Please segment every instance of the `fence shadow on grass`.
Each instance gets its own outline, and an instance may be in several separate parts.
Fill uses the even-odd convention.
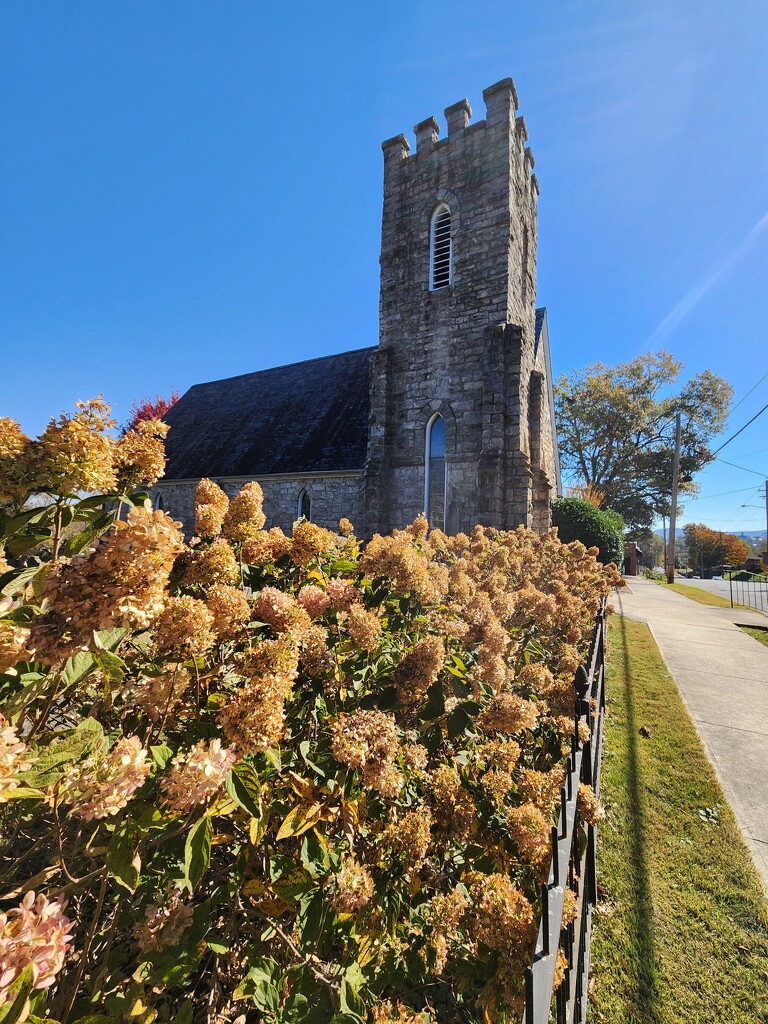
[[[639,734],[636,713],[636,690],[638,683],[631,661],[624,615],[617,616],[621,633],[621,644],[625,693],[628,764],[627,792],[628,796],[632,855],[631,874],[632,894],[634,905],[635,944],[638,959],[634,966],[635,988],[633,1003],[639,1014],[638,1021],[651,1024],[657,1020],[658,989],[657,980],[658,969],[651,889],[646,850],[647,827],[645,820],[638,741]]]

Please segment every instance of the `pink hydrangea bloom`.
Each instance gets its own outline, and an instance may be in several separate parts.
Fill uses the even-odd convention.
[[[297,596],[298,602],[307,612],[311,618],[315,618],[324,614],[330,606],[331,600],[325,591],[319,587],[310,584],[301,588]]]
[[[63,965],[65,956],[71,945],[71,934],[75,925],[63,913],[66,903],[60,898],[51,902],[43,894],[37,895],[31,890],[24,897],[20,905],[6,913],[0,912],[0,1007],[7,1001],[8,989],[28,965],[32,965],[35,989],[43,989],[51,986]]]
[[[185,812],[197,805],[205,803],[223,788],[228,771],[236,761],[237,756],[234,750],[223,746],[219,737],[209,742],[200,741],[186,753],[180,752],[174,759],[169,773],[163,779],[161,784],[167,804],[173,811]]]
[[[134,793],[144,782],[151,769],[151,764],[146,763],[148,752],[144,749],[138,736],[122,737],[106,755],[100,754],[75,767],[64,787],[63,802],[72,805],[72,812],[88,821],[114,815],[124,808]]]

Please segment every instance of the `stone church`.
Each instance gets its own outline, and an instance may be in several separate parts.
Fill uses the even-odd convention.
[[[253,478],[263,486],[268,524],[288,528],[301,515],[334,530],[343,515],[350,519],[361,537],[403,526],[425,511],[431,525],[455,534],[479,523],[509,529],[522,524],[542,532],[550,526],[550,502],[560,489],[546,310],[535,306],[538,184],[513,81],[507,78],[485,90],[486,118],[473,123],[466,99],[446,108],[447,138],[442,138],[434,116],[415,125],[416,152],[403,134],[383,142],[384,165],[379,338],[377,346],[193,386],[164,417],[170,425],[166,476],[153,490],[154,501],[192,528],[194,488],[201,477],[210,477],[231,495]]]

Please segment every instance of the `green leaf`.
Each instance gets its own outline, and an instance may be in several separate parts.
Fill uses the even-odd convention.
[[[260,793],[261,787],[257,774],[252,765],[245,763],[237,764],[228,772],[225,783],[227,792],[233,800],[253,817],[260,819],[263,815]]]
[[[120,682],[123,678],[127,670],[127,666],[123,660],[114,654],[106,650],[95,653],[93,657],[95,662],[107,678],[116,682]]]
[[[213,940],[206,940],[206,944],[211,951],[218,954],[224,954],[229,951],[230,947],[220,942]]]
[[[96,664],[93,655],[88,652],[82,651],[69,658],[62,674],[62,682],[66,688],[83,680],[94,669]]]
[[[64,730],[49,737],[45,743],[32,747],[35,758],[33,768],[20,776],[29,786],[44,789],[59,779],[67,767],[85,758],[104,745],[104,734],[102,726],[93,718],[87,718],[73,729]]]
[[[35,979],[32,963],[27,965],[19,976],[10,986],[5,995],[5,1001],[0,1008],[0,1024],[21,1024],[29,1018],[29,1001]]]
[[[45,568],[45,566],[37,565],[35,566],[12,570],[3,574],[0,577],[0,594],[10,598],[26,587],[29,582],[39,573]]]
[[[164,769],[173,756],[173,752],[171,748],[164,744],[150,746],[150,752],[155,763],[160,769]]]
[[[109,871],[116,881],[130,892],[134,893],[140,880],[141,860],[138,850],[140,839],[140,834],[133,824],[123,820],[116,830],[108,846],[106,858],[106,864]]]
[[[186,1001],[181,1007],[177,1015],[173,1019],[173,1024],[192,1024],[193,1018],[193,1006],[192,1002]]]
[[[81,552],[87,548],[111,526],[114,519],[114,512],[104,512],[91,519],[87,527],[66,541],[62,546],[62,554],[66,557],[70,557]]]
[[[188,834],[185,846],[184,869],[184,882],[192,893],[202,877],[210,862],[212,828],[210,816],[206,814],[196,822]]]
[[[321,891],[315,890],[304,895],[300,902],[299,912],[297,918],[297,927],[300,938],[300,946],[303,951],[316,948],[321,935],[323,922],[325,914],[325,902]]]
[[[259,958],[250,959],[251,965],[248,972],[238,985],[233,995],[234,999],[252,998],[257,1008],[263,1012],[275,1012],[279,1006],[280,995],[278,986],[280,981],[281,969],[278,963],[271,958]]]
[[[49,530],[43,532],[19,534],[12,539],[6,542],[5,547],[6,551],[13,557],[21,557],[45,541],[49,540],[50,536]],[[34,567],[36,573],[42,567],[38,565]]]
[[[23,689],[16,692],[5,704],[2,712],[9,720],[14,721],[17,715],[29,704],[43,695],[50,685],[48,676],[42,673],[31,672],[22,674],[18,677]]]

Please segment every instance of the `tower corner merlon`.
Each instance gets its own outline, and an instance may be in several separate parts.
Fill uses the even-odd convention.
[[[486,104],[486,122],[489,126],[502,122],[510,123],[514,121],[518,105],[518,98],[515,86],[512,78],[506,78],[483,90],[483,97]]]
[[[381,145],[386,165],[395,164],[408,158],[410,154],[410,145],[405,135],[401,133],[400,134],[384,141]]]
[[[431,149],[438,140],[439,136],[439,126],[434,116],[430,116],[414,126],[414,132],[416,136],[417,144],[417,154],[427,149]]]
[[[444,113],[447,123],[449,138],[461,132],[468,127],[472,113],[470,105],[467,99],[465,98],[445,108]]]

